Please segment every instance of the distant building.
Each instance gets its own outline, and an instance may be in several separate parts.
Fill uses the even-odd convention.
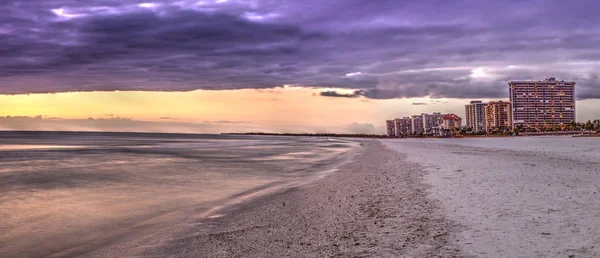
[[[430,135],[434,135],[439,127],[444,124],[444,116],[448,114],[435,113],[431,113],[433,114],[422,114],[423,118],[423,129],[426,134]]]
[[[389,137],[394,137],[395,135],[395,131],[394,120],[386,120],[386,135]]]
[[[489,132],[496,129],[502,130],[506,130],[511,129],[511,102],[497,101],[488,103],[485,107],[485,117],[486,127]]]
[[[533,128],[537,129],[554,127],[561,128],[568,125],[572,122],[576,122],[575,95],[575,82],[558,81],[554,78],[550,78],[542,81],[511,81],[508,83],[510,92],[510,101],[512,105],[511,113],[512,125],[517,128]]]
[[[461,129],[462,119],[458,116],[454,114],[449,114],[444,116],[444,129],[452,131],[456,131]]]
[[[395,132],[395,136],[400,137],[405,137],[411,134],[412,134],[412,119],[408,117],[404,117],[406,118],[398,118],[394,119]]]
[[[418,135],[422,134],[431,135],[439,135],[443,132],[444,122],[444,117],[450,114],[434,113],[430,114],[425,113],[418,115],[412,115],[411,117],[397,118],[393,120],[386,120],[386,132],[388,136],[405,137],[412,135]],[[459,123],[458,127],[460,127],[460,119]]]
[[[469,128],[474,132],[482,132],[486,131],[485,114],[485,107],[487,103],[483,103],[482,101],[471,101],[469,105],[465,105],[466,121],[466,127]]]
[[[412,116],[411,117],[411,132],[416,135],[421,134],[425,132],[424,123],[424,116],[422,115],[414,115]]]

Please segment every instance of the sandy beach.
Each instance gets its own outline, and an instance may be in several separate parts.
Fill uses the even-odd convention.
[[[516,137],[512,138],[411,140],[385,141],[385,145],[394,150],[408,155],[408,161],[419,163],[426,171],[425,182],[432,186],[429,196],[439,201],[447,218],[461,225],[456,242],[466,256],[487,257],[600,257],[600,166],[600,141],[595,138],[549,137]]]
[[[111,224],[111,228],[126,232],[117,237],[111,237],[101,244],[58,241],[45,242],[46,248],[56,248],[55,242],[69,247],[44,256],[39,248],[28,257],[600,257],[600,227],[600,195],[598,166],[600,142],[594,138],[550,137],[519,137],[515,138],[354,140],[361,146],[352,149],[338,159],[336,170],[322,165],[316,167],[328,171],[296,181],[296,174],[290,174],[289,181],[295,183],[281,187],[265,187],[264,191],[255,191],[221,208],[199,213],[195,204],[186,201],[179,204],[186,209],[176,209],[159,216],[151,216],[137,223],[122,222]],[[26,236],[16,239],[6,233],[5,238],[26,245]],[[0,250],[21,252],[13,247],[0,243]],[[322,146],[326,149],[340,145],[336,142]],[[291,154],[277,155],[287,161]]]
[[[459,257],[463,256],[453,236],[461,227],[444,217],[438,201],[428,197],[429,186],[423,182],[424,170],[417,164],[406,161],[406,155],[387,150],[379,141],[363,141],[363,147],[356,155],[353,161],[323,179],[310,184],[260,198],[221,212],[218,217],[197,221],[187,232],[170,241],[168,245],[149,249],[142,255],[148,257]]]
[[[102,165],[136,180],[102,181],[97,183],[89,174],[107,177],[117,174],[99,170],[99,166],[70,168],[68,178],[60,170],[64,162],[57,164],[42,159],[43,165],[31,168],[26,172],[7,170],[3,176],[8,179],[0,212],[10,219],[0,224],[6,230],[0,236],[0,255],[25,257],[441,257],[462,257],[454,237],[460,226],[445,217],[439,202],[429,197],[430,187],[424,180],[426,171],[416,163],[407,161],[408,155],[390,150],[377,140],[363,140],[287,138],[269,139],[258,144],[254,142],[225,141],[218,152],[204,148],[204,140],[189,146],[165,149],[162,143],[140,154],[137,147],[120,147],[114,150],[102,150],[103,156],[126,151],[135,154],[127,159],[130,163],[134,158],[141,161],[126,166],[110,167],[113,162]],[[218,182],[237,185],[266,177],[283,183],[266,185],[228,197],[226,201],[219,201],[223,207],[207,210],[209,203],[200,201],[210,197],[216,199],[216,194],[228,196],[229,192],[215,190],[222,187],[235,191],[226,185],[214,185]],[[145,167],[143,160],[161,158],[164,169]],[[216,174],[205,174],[210,169],[236,175],[219,181]],[[77,163],[89,166],[97,157],[83,153],[79,158],[96,158]],[[103,211],[102,216],[88,212],[91,200],[96,211]],[[185,152],[185,159],[164,159]],[[62,181],[76,176],[81,180],[75,183]],[[20,163],[5,155],[16,169]],[[220,157],[236,156],[234,163]],[[35,192],[38,199],[32,201],[28,193]],[[73,203],[63,211],[52,209]],[[55,158],[62,150],[47,152]],[[94,192],[93,198],[86,199],[85,192]],[[195,198],[181,199],[183,192]],[[113,138],[123,144],[130,139]],[[22,221],[28,221],[30,226],[24,228]],[[207,193],[206,186],[216,189]],[[212,185],[203,184],[209,178]],[[268,146],[279,146],[275,151]],[[55,168],[50,171],[42,170],[49,167]],[[69,220],[56,220],[68,216]],[[47,182],[39,187],[38,182]],[[42,211],[45,217],[37,216]],[[190,164],[204,164],[199,167]],[[21,207],[29,207],[27,212]]]
[[[257,199],[221,213],[218,217],[202,220],[165,246],[149,249],[144,256],[203,257],[599,257],[600,203],[597,198],[600,190],[595,182],[599,182],[597,143],[580,141],[569,137],[533,137],[531,138],[454,140],[450,139],[362,141],[363,147],[351,162],[329,176],[314,183]]]

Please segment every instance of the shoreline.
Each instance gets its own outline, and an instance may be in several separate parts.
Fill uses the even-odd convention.
[[[319,180],[329,174],[331,170],[347,162],[360,147],[356,141],[332,139],[255,139],[244,137],[230,142],[227,137],[215,137],[189,143],[179,138],[154,139],[139,141],[137,137],[123,138],[100,138],[83,136],[79,138],[66,140],[52,137],[35,137],[31,140],[48,145],[65,144],[82,144],[95,146],[76,150],[48,149],[7,151],[2,159],[8,165],[3,167],[2,196],[0,203],[1,228],[5,229],[0,235],[0,257],[131,257],[142,252],[150,246],[160,246],[201,219],[229,206],[235,206],[260,196]],[[31,143],[26,136],[12,141],[19,143]]]
[[[447,219],[443,214],[438,202],[428,197],[429,186],[424,181],[425,170],[418,165],[407,161],[405,155],[389,150],[380,141],[361,141],[362,147],[350,162],[340,167],[337,171],[309,184],[291,188],[284,191],[260,197],[224,210],[219,215],[197,221],[184,232],[162,245],[147,249],[142,255],[146,257],[306,257],[360,257],[364,256],[393,257],[403,256],[422,257],[438,256],[447,257],[464,257],[456,243],[455,236],[460,229],[459,225]]]

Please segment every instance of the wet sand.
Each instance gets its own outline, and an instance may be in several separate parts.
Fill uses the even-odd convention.
[[[463,257],[455,238],[461,227],[444,216],[439,202],[429,197],[430,186],[424,182],[425,170],[417,164],[406,160],[406,155],[391,151],[378,141],[362,141],[362,147],[352,161],[322,179],[306,185],[258,198],[215,214],[210,218],[198,220],[188,226],[186,231],[160,245],[149,248],[141,255],[145,257],[372,257]]]

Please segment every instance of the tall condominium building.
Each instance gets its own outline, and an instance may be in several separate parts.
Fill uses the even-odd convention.
[[[506,130],[511,128],[511,102],[497,101],[488,103],[485,107],[485,117],[486,127],[488,131],[496,130],[497,129],[502,130]]]
[[[388,137],[392,137],[395,136],[395,129],[394,120],[386,120],[386,134]]]
[[[422,114],[423,118],[423,128],[425,133],[428,134],[435,134],[435,130],[444,124],[444,116],[448,114],[435,113],[431,113],[433,114]]]
[[[509,82],[510,98],[512,105],[511,114],[512,122],[514,127],[535,128],[563,127],[576,120],[575,97],[575,82],[558,81],[554,78],[550,78],[542,81],[513,81]]]
[[[485,107],[487,103],[483,103],[482,101],[471,101],[469,105],[465,105],[466,120],[466,124],[467,128],[471,128],[473,132],[481,132],[486,131],[485,122]]]
[[[407,117],[403,117],[405,118],[398,118],[394,119],[395,132],[395,136],[400,137],[410,135],[412,130],[412,122],[411,118]]]
[[[425,132],[424,123],[424,116],[422,115],[414,115],[412,116],[411,117],[411,127],[412,134],[420,134]]]

